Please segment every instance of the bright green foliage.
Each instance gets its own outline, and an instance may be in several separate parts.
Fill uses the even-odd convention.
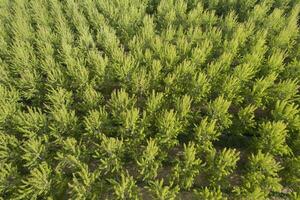
[[[293,103],[289,103],[286,101],[277,101],[276,104],[275,108],[272,112],[272,114],[275,120],[280,120],[284,121],[287,125],[288,130],[290,133],[288,140],[289,144],[292,149],[294,154],[299,155],[300,153],[300,145],[299,147],[300,141],[300,117],[298,105],[297,105]]]
[[[11,117],[11,116],[17,109],[17,102],[19,99],[18,91],[9,89],[4,86],[0,85],[0,100],[1,104],[0,109],[1,109],[0,120],[1,126],[5,126],[7,122],[6,123],[7,118]],[[2,127],[1,129],[3,129]]]
[[[114,195],[116,199],[138,199],[138,189],[134,180],[133,177],[129,176],[125,173],[121,173],[121,178],[119,181],[115,180],[110,180],[110,181],[113,186]]]
[[[35,135],[40,135],[44,133],[45,132],[47,120],[45,114],[44,116],[40,109],[28,108],[28,112],[22,112],[16,113],[15,117],[14,115],[12,121],[15,131],[19,133],[21,137],[31,138],[37,136]]]
[[[238,113],[239,122],[241,123],[241,129],[245,129],[243,130],[248,131],[256,127],[256,123],[254,117],[255,119],[254,111],[256,110],[256,106],[249,104],[251,105],[246,106],[246,107],[241,109]]]
[[[243,198],[248,199],[248,195],[250,195],[252,200],[255,197],[259,199],[266,199],[270,192],[278,192],[282,189],[282,185],[280,183],[280,179],[278,173],[282,168],[278,162],[274,158],[270,153],[263,154],[260,150],[256,155],[252,154],[247,165],[246,173],[243,177],[243,185],[237,189],[238,194]]]
[[[16,161],[15,159],[17,155],[18,154],[20,149],[19,148],[19,143],[17,138],[12,135],[5,134],[4,132],[0,132],[0,157],[1,161],[9,162]]]
[[[96,137],[100,135],[104,130],[105,125],[108,117],[108,114],[105,109],[100,107],[100,108],[96,110],[90,110],[86,117],[85,115],[84,121],[84,125],[86,133],[89,137],[93,136]]]
[[[103,136],[102,141],[100,145],[96,145],[96,147],[98,147],[95,151],[94,157],[101,162],[99,167],[105,169],[105,173],[111,173],[116,171],[120,171],[122,168],[122,158],[124,153],[123,146],[123,141],[115,138],[109,138],[105,136]]]
[[[41,163],[38,167],[31,170],[29,176],[24,180],[22,180],[22,184],[19,189],[19,194],[18,194],[16,199],[37,199],[40,197],[49,195],[51,188],[51,170],[47,164],[48,163]]]
[[[193,199],[254,199],[275,199],[279,197],[290,199],[299,199],[300,113],[300,67],[299,0],[74,0],[0,0],[0,199],[96,199]]]
[[[290,104],[286,101],[277,101],[276,104],[275,108],[272,112],[272,114],[275,120],[282,120],[286,123],[288,124],[288,128],[292,131],[296,131],[295,132],[300,130],[300,118],[298,105],[293,104],[295,103]]]
[[[174,187],[170,186],[165,186],[164,184],[164,180],[162,179],[160,180],[155,180],[154,182],[150,182],[150,184],[148,188],[149,191],[151,191],[153,199],[166,200],[175,200],[179,192],[179,187],[177,186]]]
[[[266,198],[266,194],[262,191],[260,187],[257,187],[252,190],[248,191],[247,188],[245,191],[244,189],[240,190],[240,188],[236,188],[238,189],[236,190],[238,195],[237,196],[238,199],[246,200],[250,199],[248,200],[265,200]]]
[[[262,106],[263,108],[263,105],[269,102],[269,95],[267,95],[271,92],[269,90],[272,85],[273,85],[276,78],[276,75],[273,73],[269,75],[260,79],[256,80],[251,91],[251,94],[256,106]]]
[[[230,149],[224,148],[221,152],[211,151],[208,157],[208,164],[207,169],[208,173],[211,177],[210,181],[212,185],[216,185],[223,184],[226,179],[233,171],[236,167],[236,164],[239,159],[239,152],[234,149]]]
[[[208,189],[206,186],[204,189],[197,191],[195,191],[195,193],[197,197],[197,199],[204,200],[226,200],[227,198],[223,196],[222,191],[221,193],[220,187],[216,188]]]
[[[300,198],[299,194],[295,192],[294,192],[290,194],[289,197],[291,200],[299,200]]]
[[[81,166],[79,171],[73,174],[73,179],[71,183],[68,183],[69,188],[69,192],[72,199],[79,199],[77,200],[86,199],[96,199],[99,194],[100,196],[101,188],[101,183],[97,182],[96,182],[100,175],[97,171],[93,173],[89,173],[89,169],[86,165],[82,165],[84,166]]]
[[[168,148],[172,147],[176,145],[178,141],[177,138],[178,135],[181,130],[181,125],[177,116],[177,113],[173,110],[167,111],[169,110],[165,110],[158,118],[157,121],[158,125],[157,125],[159,132],[157,137],[160,144],[161,145],[167,148]]]
[[[45,157],[46,150],[44,144],[42,144],[42,139],[40,138],[34,139],[36,138],[31,138],[30,140],[26,141],[21,149],[23,150],[22,154],[22,158],[25,162],[24,166],[28,167],[30,169],[36,167]],[[47,141],[46,139],[45,143]]]
[[[299,192],[300,190],[300,158],[298,155],[297,157],[291,158],[284,163],[284,167],[285,167],[282,173],[283,175],[283,182],[286,184],[295,191]]]
[[[1,184],[0,191],[2,193],[11,192],[16,189],[18,176],[17,168],[12,166],[11,164],[5,164],[0,166],[1,167],[0,170],[1,174],[0,179]]]
[[[216,120],[214,120],[210,122],[209,123],[208,118],[204,118],[200,123],[195,129],[195,139],[199,144],[198,146],[206,150],[214,148],[212,142],[218,139],[218,137],[220,134],[216,129]]]
[[[137,159],[137,163],[140,169],[140,173],[143,180],[152,180],[157,177],[157,172],[159,168],[161,165],[160,161],[158,160],[159,152],[159,148],[156,141],[150,139],[147,143],[147,145],[141,156],[141,157],[138,161]]]
[[[190,189],[193,185],[195,177],[199,174],[201,167],[201,160],[196,158],[197,154],[196,153],[195,143],[190,143],[187,145],[184,144],[184,148],[182,158],[178,160],[176,165],[173,170],[172,178],[173,180],[172,181],[179,185],[181,188],[186,189]]]
[[[231,116],[228,112],[228,110],[230,106],[230,102],[226,100],[221,96],[216,99],[208,105],[208,112],[209,112],[208,116],[217,121],[217,123],[220,128],[221,129],[228,128],[231,124],[232,122],[230,118],[231,118]]]
[[[260,128],[259,130],[259,134],[256,142],[257,148],[263,151],[263,152],[267,152],[272,154],[275,155],[280,155],[287,154],[291,151],[286,143],[287,132],[285,123],[281,122],[283,121],[279,121],[277,122],[271,122],[263,123]]]

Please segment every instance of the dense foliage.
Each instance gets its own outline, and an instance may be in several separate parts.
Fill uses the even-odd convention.
[[[300,98],[299,94],[300,68],[299,1],[295,0],[27,0],[0,0],[0,198],[5,199],[158,199],[162,200],[183,199],[219,200],[226,199],[254,200],[273,199],[300,199]]]

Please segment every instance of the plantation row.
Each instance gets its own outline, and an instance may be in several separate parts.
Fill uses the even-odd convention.
[[[300,88],[300,50],[299,19],[300,3],[296,0],[76,0],[0,0],[0,199],[87,199],[158,199],[162,200],[183,199],[221,200],[226,199],[252,200],[277,199],[300,200]]]

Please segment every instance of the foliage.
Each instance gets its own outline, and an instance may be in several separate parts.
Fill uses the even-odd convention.
[[[226,200],[227,198],[223,196],[222,191],[221,193],[220,187],[211,189],[208,189],[206,186],[205,188],[199,191],[195,191],[195,193],[198,199],[205,200]]]
[[[172,200],[176,199],[177,196],[179,192],[179,186],[171,187],[173,186],[165,186],[164,184],[164,180],[162,179],[160,180],[155,180],[154,182],[150,182],[150,184],[148,187],[148,189],[152,192],[152,196],[154,199],[165,200],[169,199]]]
[[[197,158],[196,150],[195,145],[194,143],[190,143],[187,145],[184,144],[184,148],[182,158],[177,161],[178,162],[175,166],[173,170],[173,174],[172,176],[173,182],[174,182],[184,189],[190,189],[193,185],[195,177],[200,173],[201,164],[201,160]]]
[[[300,50],[299,19],[300,5],[298,0],[97,0],[30,0],[0,0],[0,199],[189,199],[193,197],[200,199],[274,199],[279,196],[299,200],[300,154]]]
[[[262,199],[267,198],[270,192],[277,192],[281,191],[282,187],[280,183],[281,180],[278,175],[278,172],[282,169],[280,165],[274,158],[270,153],[263,154],[260,150],[256,155],[252,154],[250,157],[245,176],[243,176],[243,185],[236,191],[241,194],[243,198],[248,198],[248,195],[251,194],[251,198],[257,197],[258,199]]]

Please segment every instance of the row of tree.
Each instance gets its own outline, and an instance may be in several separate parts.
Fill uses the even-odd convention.
[[[300,111],[299,104],[300,50],[298,21],[300,5],[296,0],[131,0],[33,0],[29,1],[15,0],[0,0],[0,197],[4,199],[145,199],[190,199],[266,199],[276,197],[300,199]]]

